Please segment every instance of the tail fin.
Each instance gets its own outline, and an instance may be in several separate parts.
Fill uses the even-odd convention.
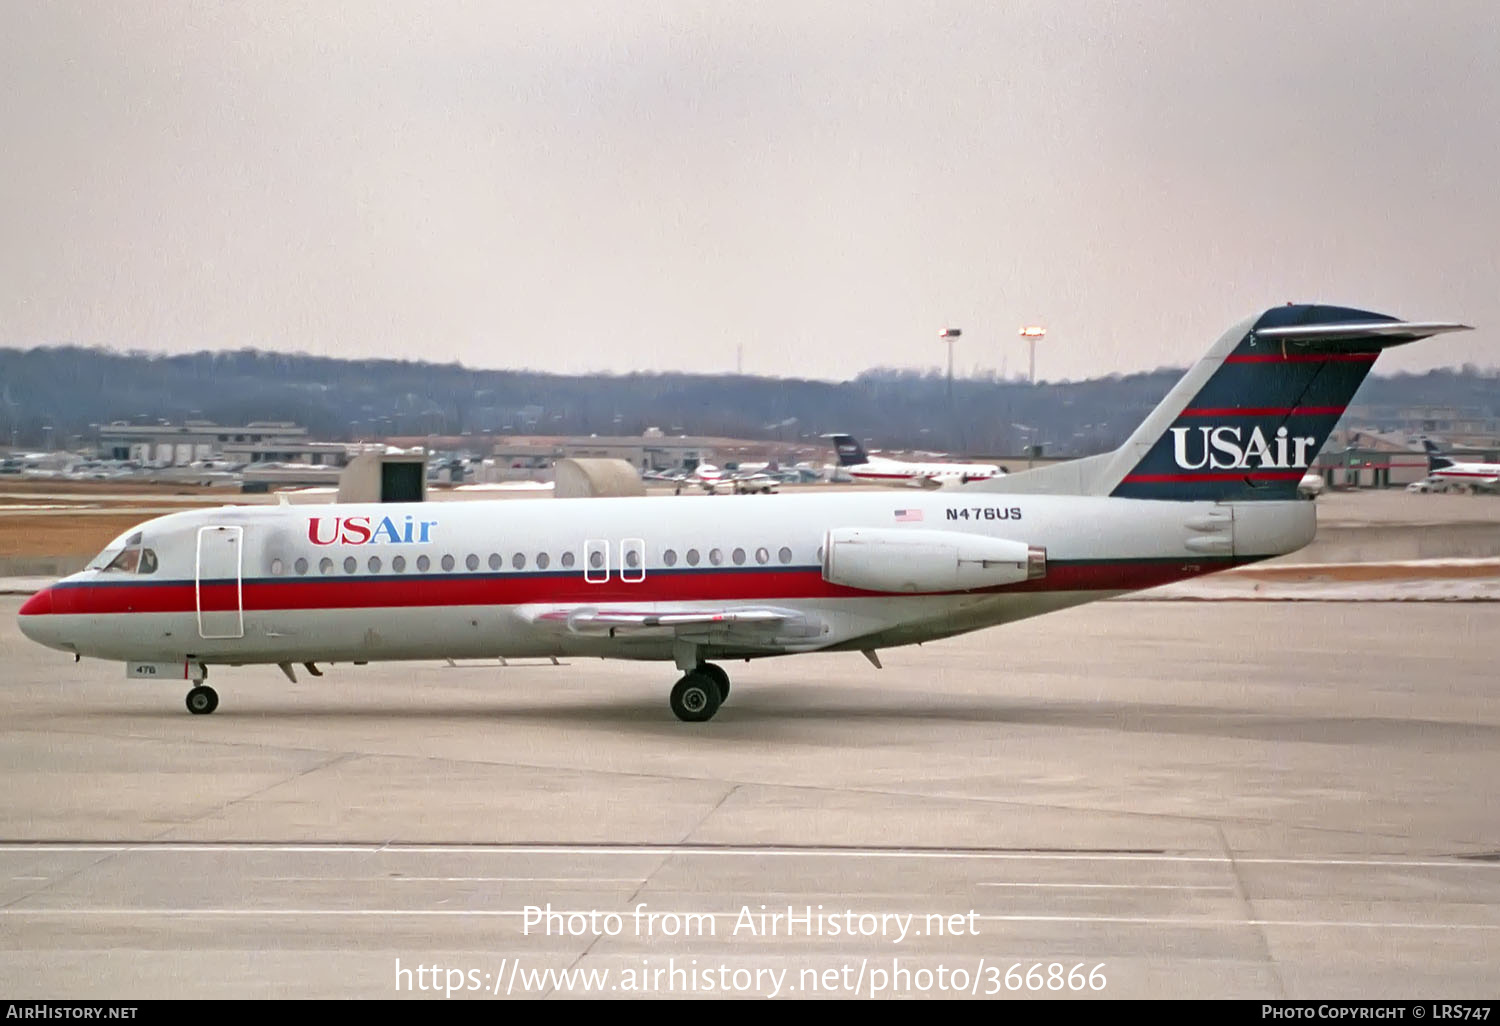
[[[1454,461],[1443,454],[1439,448],[1429,439],[1424,439],[1423,444],[1427,454],[1429,473],[1455,465]]]
[[[854,466],[869,463],[869,457],[858,441],[853,436],[846,434],[833,434],[826,436],[832,440],[841,466]]]
[[[1104,467],[1097,484],[1110,495],[1133,498],[1234,501],[1295,499],[1299,483],[1382,349],[1468,326],[1442,322],[1403,322],[1383,314],[1331,306],[1289,305],[1270,309],[1257,318],[1232,328],[1187,374]]]

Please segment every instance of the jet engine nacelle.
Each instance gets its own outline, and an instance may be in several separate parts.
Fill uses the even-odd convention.
[[[836,528],[825,535],[822,577],[830,583],[869,591],[911,593],[944,592],[980,589],[1022,582],[1046,576],[1046,550],[1022,542],[948,531],[866,528]]]

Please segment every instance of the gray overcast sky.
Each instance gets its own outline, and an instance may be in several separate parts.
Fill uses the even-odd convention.
[[[0,7],[0,346],[71,342],[173,351],[244,346],[553,370],[733,370],[740,345],[746,372],[842,379],[873,365],[936,366],[945,360],[938,329],[962,326],[957,366],[1025,370],[1022,323],[1046,324],[1038,376],[1070,379],[1193,361],[1230,322],[1288,299],[1340,302],[1413,318],[1466,320],[1481,330],[1412,346],[1381,361],[1383,371],[1500,360],[1500,3],[1489,0],[1423,2],[1238,0],[820,3],[482,2],[377,5],[359,2],[82,3],[11,0]]]

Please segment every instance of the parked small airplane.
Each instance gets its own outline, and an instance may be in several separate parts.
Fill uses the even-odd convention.
[[[827,435],[833,442],[841,469],[857,481],[934,488],[952,484],[964,484],[1001,476],[1005,473],[998,465],[958,462],[909,462],[868,455],[858,441],[848,433]]]
[[[1443,453],[1431,439],[1424,439],[1423,444],[1428,456],[1428,480],[1465,486],[1475,490],[1490,490],[1500,484],[1500,464],[1479,462],[1460,462]]]
[[[871,490],[673,503],[650,497],[309,506],[251,506],[177,512],[147,521],[114,539],[86,569],[36,593],[19,608],[19,627],[27,637],[73,656],[121,660],[131,678],[188,680],[187,709],[211,714],[219,697],[205,682],[209,667],[274,663],[293,681],[295,664],[319,675],[318,663],[503,657],[593,657],[672,661],[682,674],[670,691],[670,708],[683,721],[708,721],[729,695],[729,675],[714,661],[857,650],[879,667],[878,649],[927,642],[1294,552],[1316,534],[1316,506],[1296,496],[1311,461],[1382,350],[1467,326],[1442,322],[1408,322],[1356,309],[1287,304],[1236,324],[1210,348],[1117,451],[910,497]]]

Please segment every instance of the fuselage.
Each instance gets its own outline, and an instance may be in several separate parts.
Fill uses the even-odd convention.
[[[1500,482],[1500,464],[1471,462],[1451,462],[1447,465],[1429,470],[1429,477],[1440,480],[1456,482],[1478,487],[1488,487]]]
[[[705,505],[657,497],[308,506],[237,506],[177,513],[146,522],[111,545],[91,566],[31,598],[21,609],[21,629],[34,640],[80,655],[112,659],[219,664],[542,656],[672,659],[672,631],[584,632],[568,629],[570,612],[603,610],[666,613],[770,606],[804,615],[820,629],[799,639],[752,641],[729,633],[703,643],[704,657],[751,658],[814,650],[879,648],[937,639],[1296,550],[1310,540],[1316,527],[1311,503],[1299,502],[1216,503],[939,491],[898,497],[889,493],[732,497]],[[897,593],[845,587],[828,581],[823,556],[829,531],[842,528],[912,529],[1009,539],[1046,550],[1045,576],[999,587],[947,592]]]
[[[874,457],[863,463],[844,466],[844,470],[855,480],[892,484],[921,484],[927,482],[938,484],[959,483],[989,479],[1000,475],[1000,469],[997,465],[961,463],[917,463],[891,460]]]

